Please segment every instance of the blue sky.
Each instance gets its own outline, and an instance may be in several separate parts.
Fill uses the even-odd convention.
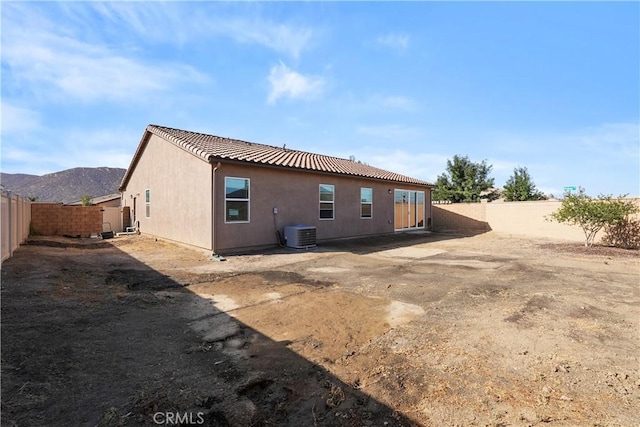
[[[565,186],[584,186],[589,194],[640,194],[640,5],[636,2],[282,2],[166,2],[101,3],[67,2],[2,2],[2,172],[43,174],[80,166],[127,167],[147,124],[151,123],[347,158],[351,155],[371,165],[434,182],[446,167],[446,161],[457,154],[492,164],[496,186],[502,187],[517,165],[527,167],[539,189],[559,196]]]

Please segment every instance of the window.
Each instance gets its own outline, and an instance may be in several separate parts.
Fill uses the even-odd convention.
[[[151,190],[147,189],[145,191],[145,217],[148,218],[150,217],[150,191]]]
[[[361,188],[361,219],[368,219],[372,218],[372,204],[373,192],[371,188]]]
[[[332,185],[320,184],[319,189],[319,218],[322,220],[334,220],[334,186]]]
[[[246,178],[225,177],[225,222],[249,222],[250,180]]]

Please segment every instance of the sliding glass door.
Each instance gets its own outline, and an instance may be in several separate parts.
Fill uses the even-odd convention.
[[[425,193],[422,191],[396,190],[394,196],[394,227],[396,231],[401,230],[407,230],[425,227]]]

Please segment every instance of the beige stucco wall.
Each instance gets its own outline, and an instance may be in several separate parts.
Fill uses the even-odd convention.
[[[486,231],[491,230],[487,221],[486,207],[486,203],[456,203],[454,204],[435,204],[432,206],[433,220],[433,229],[436,231],[454,231],[467,232]]]
[[[439,231],[475,231],[488,229],[506,234],[560,239],[583,242],[585,237],[581,228],[546,220],[550,214],[558,210],[561,206],[561,201],[554,200],[552,201],[503,202],[460,204],[441,204],[433,205],[433,229]],[[596,240],[603,235],[601,231],[597,236]],[[640,199],[635,199],[636,203],[640,205]]]
[[[584,241],[584,233],[580,227],[545,220],[550,214],[558,210],[561,206],[561,200],[547,201],[507,202],[487,203],[487,220],[494,231],[517,235],[526,235],[534,237],[547,237],[577,241]],[[602,230],[596,237],[596,241],[603,236]],[[640,199],[632,199],[639,207]]]
[[[390,233],[394,233],[394,189],[418,190],[425,191],[426,218],[430,216],[430,192],[428,188],[421,186],[399,184],[342,176],[227,163],[221,165],[217,172],[216,185],[216,253],[247,247],[277,244],[276,227],[282,234],[283,226],[301,224],[315,226],[318,241],[340,238]],[[225,223],[224,190],[225,177],[250,178],[250,223]],[[334,220],[319,220],[319,188],[320,184],[334,185],[335,193],[335,207]],[[360,219],[360,187],[373,188],[373,217],[369,219]],[[274,216],[273,210],[275,206],[279,212]]]
[[[123,232],[122,219],[122,213],[120,207],[108,206],[104,206],[100,205],[102,210],[103,218],[103,231]]]
[[[541,237],[554,238],[575,241],[584,241],[584,233],[580,227],[563,224],[553,221],[547,221],[546,218],[561,207],[561,201],[548,201],[506,202],[488,203],[486,215],[492,230],[499,232],[516,235],[524,235],[534,237]]]
[[[139,223],[141,232],[205,249],[211,249],[211,167],[207,162],[152,134],[123,194],[122,206],[130,206],[133,218],[133,197],[136,197],[135,218]],[[145,217],[145,189],[150,189],[150,218]]]

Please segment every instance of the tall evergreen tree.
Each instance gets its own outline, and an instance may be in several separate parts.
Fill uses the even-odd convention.
[[[479,163],[471,161],[467,156],[461,156],[455,155],[452,160],[447,160],[447,171],[437,177],[436,187],[433,192],[433,200],[450,201],[455,203],[462,202],[474,202],[478,201],[482,198],[494,199],[497,194],[493,191],[486,194],[481,194],[493,188],[494,183],[494,179],[487,177],[492,169],[492,165],[488,165],[485,159]]]
[[[537,189],[526,167],[516,167],[514,171],[513,175],[509,178],[504,187],[504,197],[506,201],[517,201],[540,200],[545,199],[544,195],[539,191]]]

